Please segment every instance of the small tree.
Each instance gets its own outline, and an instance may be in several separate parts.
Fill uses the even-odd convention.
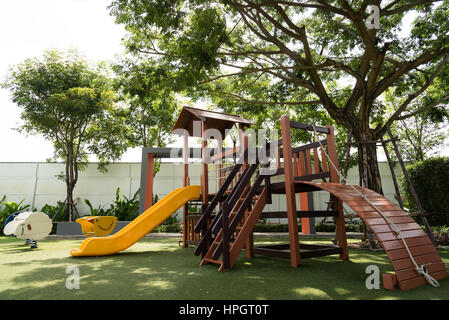
[[[116,117],[115,96],[103,65],[93,66],[74,50],[63,53],[56,50],[48,50],[40,57],[30,58],[10,69],[7,79],[2,86],[9,89],[12,95],[12,100],[22,109],[21,118],[24,122],[17,130],[30,134],[40,134],[47,140],[54,142],[54,159],[62,159],[65,163],[65,170],[62,176],[66,184],[66,201],[67,209],[65,218],[71,221],[73,213],[73,191],[78,180],[78,174],[86,165],[89,153],[95,153],[100,161],[100,168],[104,168],[104,164],[110,159],[117,159],[124,151],[126,147],[121,137],[120,122]]]

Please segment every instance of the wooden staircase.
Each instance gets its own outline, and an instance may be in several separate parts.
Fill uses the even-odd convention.
[[[236,185],[223,201],[214,198],[209,205],[204,211],[203,216],[211,213],[219,202],[223,203],[221,208],[210,225],[207,229],[199,222],[196,227],[199,231],[203,228],[202,238],[195,250],[195,255],[202,255],[201,265],[210,264],[218,264],[220,271],[232,268],[242,249],[246,246],[248,258],[252,256],[252,233],[254,226],[258,220],[266,203],[266,189],[261,185],[265,178],[257,173],[254,184],[250,183],[252,177],[260,164],[256,163],[247,167],[243,172]],[[224,188],[228,188],[226,180],[222,187],[217,193],[216,197],[220,197],[224,192]],[[234,178],[232,174],[227,178],[231,180]]]
[[[256,200],[254,206],[251,205],[250,208],[244,209],[245,199],[249,199],[249,197],[241,198],[242,204],[239,208],[234,211],[232,211],[229,217],[230,225],[224,228],[221,228],[203,259],[202,260],[201,265],[212,263],[219,265],[219,271],[230,269],[233,267],[240,253],[245,246],[247,251],[247,256],[252,256],[252,244],[250,239],[254,226],[258,220],[262,211],[266,203],[266,192],[264,188],[262,193]],[[238,213],[245,210],[245,217],[242,219],[241,224],[234,227],[235,223],[239,218]]]

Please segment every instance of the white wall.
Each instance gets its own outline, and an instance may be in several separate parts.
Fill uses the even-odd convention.
[[[64,165],[60,163],[20,163],[0,162],[0,197],[7,195],[6,201],[18,201],[24,200],[24,204],[30,204],[39,210],[46,204],[55,205],[58,200],[63,201],[65,197],[65,183],[55,177],[64,170]],[[74,193],[77,203],[77,208],[80,214],[84,215],[89,213],[89,209],[83,199],[89,199],[94,207],[101,205],[108,207],[115,198],[116,188],[120,187],[120,193],[131,198],[140,186],[140,173],[141,167],[140,163],[116,163],[108,166],[108,172],[104,174],[98,171],[95,164],[89,164],[86,170],[79,173],[79,180]],[[160,199],[174,189],[182,186],[182,164],[176,163],[162,163],[160,172],[155,176],[154,191]],[[385,197],[394,200],[395,192],[389,168],[387,163],[380,163],[380,169]],[[285,195],[273,195],[273,204],[266,206],[265,211],[286,211]],[[200,183],[201,164],[192,162],[189,167],[189,173],[192,185]],[[314,192],[314,198],[315,210],[326,209],[326,202],[329,195],[325,192]],[[209,180],[210,192],[217,192],[216,171],[214,167],[210,166]],[[348,176],[349,183],[358,184],[358,175],[356,169],[351,169]],[[402,175],[399,166],[396,170],[397,178]],[[280,219],[273,219],[272,222],[280,222]]]

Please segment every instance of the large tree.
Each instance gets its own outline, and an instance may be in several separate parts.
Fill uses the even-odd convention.
[[[71,50],[65,53],[54,50],[49,50],[39,57],[27,59],[23,62],[11,68],[2,86],[10,90],[12,99],[22,110],[21,115],[23,123],[18,129],[24,133],[41,135],[47,140],[51,141],[54,146],[54,158],[61,159],[65,162],[65,170],[61,175],[66,184],[66,218],[71,222],[74,206],[73,191],[78,181],[79,171],[84,169],[90,153],[97,155],[101,169],[108,160],[117,160],[127,147],[122,139],[121,120],[116,118],[115,94],[111,87],[111,82],[107,72],[101,64],[94,65],[81,56],[76,50]]]
[[[204,85],[210,91],[210,83],[228,77],[243,79],[249,75],[259,76],[266,75],[280,83],[289,84],[297,91],[293,101],[284,101],[285,106],[293,103],[309,108],[323,108],[335,122],[350,132],[358,144],[359,163],[364,164],[362,157],[366,153],[368,167],[359,166],[359,171],[369,188],[382,193],[375,144],[366,142],[379,140],[398,118],[406,119],[414,113],[409,111],[410,104],[418,97],[425,97],[421,110],[440,107],[449,101],[448,93],[435,96],[428,93],[428,87],[437,82],[447,87],[449,72],[449,0],[299,0],[295,1],[251,0],[152,0],[114,0],[109,8],[117,23],[124,23],[129,33],[125,43],[131,52],[144,53],[157,59],[162,73],[175,77],[174,87],[194,87],[200,91]],[[389,117],[385,117],[384,93],[393,87],[400,102]],[[223,96],[251,100],[251,96],[214,89]],[[406,18],[413,18],[410,33],[402,27]]]

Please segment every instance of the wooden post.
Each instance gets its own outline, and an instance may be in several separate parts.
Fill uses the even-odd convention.
[[[207,148],[208,144],[206,134],[206,122],[202,120],[202,165],[201,186],[201,192],[203,206],[208,204],[209,193],[208,182],[208,165],[207,160],[206,162],[208,156],[207,153]]]
[[[299,152],[298,171],[298,175],[301,176],[307,175],[306,162],[308,160],[306,156],[306,152],[304,150],[303,152]],[[300,210],[308,211],[309,210],[308,199],[308,193],[306,192],[302,192],[299,194],[300,204]],[[301,232],[305,234],[310,234],[310,219],[308,218],[301,218]]]
[[[145,211],[150,208],[153,204],[153,194],[154,172],[154,154],[148,153],[147,158],[147,165],[146,180],[146,184],[145,205],[144,207]]]
[[[183,146],[183,186],[185,187],[189,185],[188,161],[189,157],[188,132],[186,129],[183,136],[184,141]],[[188,211],[188,207],[189,209],[188,203],[186,203],[183,208],[183,247],[188,247],[187,240],[189,233],[190,235],[189,228],[190,226],[187,221]],[[193,240],[193,237],[190,239]]]
[[[389,153],[387,147],[387,142],[386,142],[382,140],[382,144],[385,154],[390,170],[397,198],[398,203],[401,209],[404,209],[404,206],[401,197],[401,195],[399,187],[396,176],[394,170],[393,164],[389,155]]]
[[[217,150],[219,155],[221,155],[222,156],[218,159],[217,168],[217,175],[218,181],[217,190],[219,190],[220,189],[223,182],[221,172],[222,172],[223,164],[223,139],[216,139],[217,141]]]
[[[229,228],[229,218],[230,210],[232,210],[232,208],[230,208],[226,202],[223,203],[222,218],[222,230],[223,252],[223,261],[222,259],[223,270],[228,270],[230,267],[230,248],[229,243],[230,239]]]
[[[202,162],[201,186],[201,195],[202,201],[201,212],[203,215],[208,206],[209,193],[208,182],[208,168],[207,157],[208,159],[207,151],[208,141],[207,143],[206,129],[207,131],[206,125],[206,121],[202,121]],[[206,256],[209,246],[209,242],[208,240],[202,252],[202,257]],[[203,225],[201,232],[203,236],[206,233],[208,226],[207,220]]]
[[[276,145],[275,151],[276,165],[276,169],[281,169],[281,163],[280,150],[281,146],[279,144],[277,147]]]
[[[414,200],[420,214],[421,219],[424,224],[426,231],[426,232],[434,245],[434,246],[438,246],[438,245],[434,237],[429,224],[427,220],[424,215],[424,211],[421,205],[418,197],[415,190],[410,178],[407,170],[401,156],[393,135],[389,127],[388,129],[388,133],[390,137],[396,154],[398,159],[398,161],[401,167],[405,178],[408,184],[410,189],[410,193],[412,194]]]
[[[341,200],[336,197],[333,197],[334,209],[338,211],[338,216],[335,217],[336,228],[337,238],[338,245],[342,248],[342,252],[340,255],[340,260],[348,260],[348,251],[346,233],[345,226],[345,222],[343,208],[343,204]],[[334,130],[333,126],[325,126],[329,129],[329,133],[327,136],[328,154],[331,162],[338,168],[338,160],[335,141]],[[337,172],[332,164],[330,164],[330,181],[333,183],[341,183]]]
[[[296,267],[301,264],[300,250],[299,246],[298,229],[295,193],[294,177],[292,159],[291,137],[290,126],[290,119],[286,116],[282,116],[281,119],[282,136],[283,148],[285,183],[286,200],[288,220],[290,247],[290,260],[291,266]]]
[[[244,159],[244,161],[242,167],[242,171],[243,171],[248,167],[249,161],[248,159],[250,154],[249,149],[249,138],[247,134],[245,134],[244,129],[245,129],[243,125],[239,123],[239,134],[241,150],[241,155],[243,155],[246,149],[247,150],[248,148],[248,157]],[[245,242],[245,253],[247,258],[251,258],[254,257],[253,251],[254,243],[253,233],[251,232]],[[248,192],[250,181],[242,193],[241,197],[245,197]]]

